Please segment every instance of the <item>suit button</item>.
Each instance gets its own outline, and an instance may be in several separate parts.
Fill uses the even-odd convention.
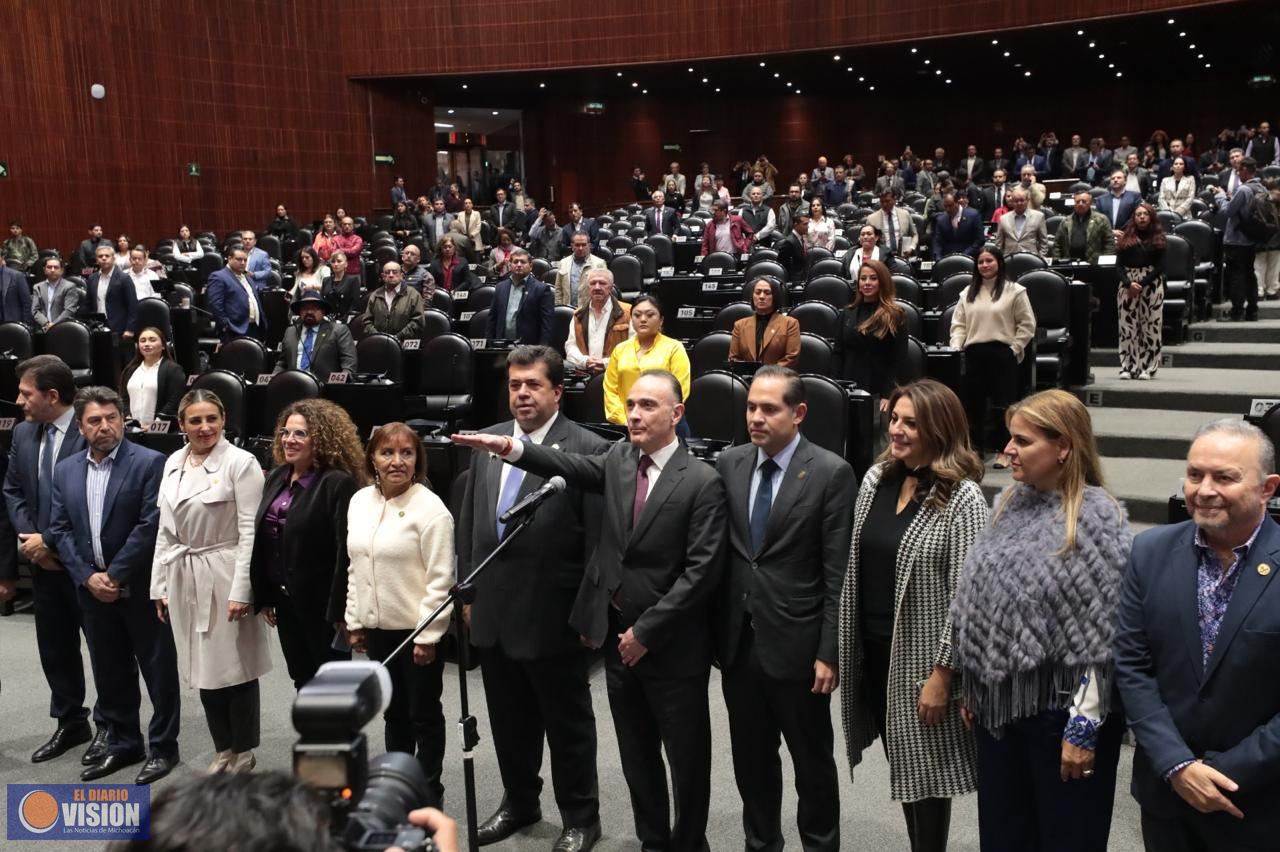
[[[757,563],[753,561],[750,565],[750,569],[754,571],[758,569],[758,565]]]
[[[748,600],[748,594],[744,592],[742,595],[742,599],[744,602]]]

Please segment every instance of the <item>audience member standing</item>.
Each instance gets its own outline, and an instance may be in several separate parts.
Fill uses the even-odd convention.
[[[135,286],[128,273],[115,267],[113,256],[108,248],[102,247],[94,254],[98,269],[86,280],[87,310],[88,314],[104,314],[114,341],[117,367],[126,362],[132,354],[137,330],[137,299]]]
[[[584,281],[585,295],[575,312],[564,346],[566,354],[565,361],[570,367],[593,373],[604,372],[615,347],[635,333],[630,320],[631,306],[617,299],[612,273],[603,265],[586,273]]]
[[[31,297],[32,291],[25,275],[21,272],[7,267],[3,257],[0,257],[0,323],[14,322],[29,326],[33,323]]]
[[[1003,254],[987,245],[977,255],[977,279],[963,290],[955,308],[950,331],[950,346],[965,351],[966,369],[962,392],[973,448],[981,454],[986,446],[988,409],[994,409],[996,439],[990,445],[996,452],[995,468],[1002,469],[1009,466],[1004,448],[1009,441],[1004,412],[1018,397],[1018,367],[1026,347],[1035,334],[1036,322],[1025,288],[1008,278]]]
[[[1123,276],[1118,295],[1120,379],[1153,379],[1160,365],[1164,292],[1165,287],[1164,260],[1166,241],[1163,228],[1150,205],[1143,203],[1136,208],[1117,243],[1117,263]]]
[[[715,463],[728,495],[727,557],[714,626],[722,689],[728,713],[734,772],[743,807],[742,815],[747,849],[781,849],[783,842],[781,819],[783,780],[777,752],[784,738],[795,769],[800,843],[805,850],[839,850],[839,781],[835,764],[830,699],[837,686],[838,644],[837,618],[847,565],[851,514],[857,486],[847,461],[809,442],[798,430],[808,413],[803,382],[792,369],[768,365],[756,372],[747,401],[746,417],[751,443],[724,451]]]
[[[663,314],[656,296],[646,294],[635,300],[631,309],[631,320],[636,335],[621,342],[613,349],[606,367],[603,391],[606,420],[624,426],[627,421],[626,402],[631,386],[644,372],[657,369],[672,373],[681,385],[681,399],[688,393],[691,380],[691,369],[688,355],[681,343],[662,334]]]
[[[108,387],[87,387],[75,397],[76,422],[90,449],[59,464],[55,470],[49,535],[77,589],[102,713],[108,730],[107,754],[81,772],[84,782],[104,777],[146,760],[134,783],[147,785],[168,775],[177,764],[180,704],[174,642],[170,627],[156,619],[149,596],[158,517],[157,496],[164,467],[163,455],[124,439],[124,417],[119,396]],[[141,734],[139,716],[141,697],[136,680],[140,670],[153,708],[146,742]]]
[[[357,276],[348,273],[348,261],[346,253],[342,251],[335,251],[330,255],[329,266],[330,274],[324,278],[320,290],[321,297],[330,307],[337,318],[350,317],[355,311],[363,284]]]
[[[884,413],[889,410],[889,401],[906,361],[909,335],[905,327],[905,309],[897,302],[893,277],[886,265],[878,260],[870,260],[862,263],[857,272],[856,285],[851,301],[842,312],[840,329],[835,341],[835,351],[839,361],[842,377],[877,398],[879,412]]]
[[[206,298],[209,311],[213,316],[223,342],[238,336],[248,336],[265,340],[266,328],[266,319],[260,296],[260,288],[246,275],[247,253],[243,247],[234,247],[228,252],[227,265],[212,274],[206,287]]]
[[[600,837],[598,780],[596,770],[596,728],[589,683],[590,656],[568,624],[576,593],[599,537],[602,509],[600,499],[573,487],[542,504],[525,531],[476,579],[476,599],[468,609],[472,644],[478,648],[496,754],[504,792],[500,806],[477,830],[482,845],[503,840],[522,827],[539,821],[543,743],[550,749],[552,779],[563,828],[556,849],[577,852],[590,849]],[[514,418],[481,431],[570,452],[596,456],[609,450],[608,443],[570,421],[558,410],[563,391],[563,362],[554,348],[522,345],[507,357],[508,402]],[[458,574],[465,577],[510,534],[511,525],[502,523],[499,516],[545,483],[543,477],[514,468],[486,451],[474,450],[457,527]]]
[[[364,245],[363,238],[356,234],[354,221],[351,217],[343,216],[340,225],[340,232],[332,238],[332,250],[342,251],[347,255],[350,272],[359,278],[363,278],[363,271],[361,255]]]
[[[33,763],[48,761],[85,742],[91,743],[82,760],[83,765],[95,764],[105,756],[108,731],[99,700],[92,711],[96,732],[90,729],[85,701],[86,689],[80,644],[83,617],[77,595],[77,583],[68,573],[49,534],[55,464],[87,451],[85,441],[75,424],[72,403],[77,389],[69,366],[53,355],[39,355],[17,364],[18,401],[26,420],[14,427],[3,491],[8,515],[18,539],[20,553],[30,561],[38,657],[50,690],[50,716],[58,721],[54,734],[30,757]]]
[[[9,228],[10,236],[4,243],[2,253],[4,262],[13,269],[25,273],[36,261],[38,257],[38,250],[34,241],[24,233],[20,222],[12,221]]]
[[[286,407],[278,418],[272,453],[276,466],[267,477],[255,518],[255,531],[250,573],[255,611],[265,611],[266,622],[276,628],[294,689],[301,689],[325,662],[350,659],[349,650],[335,650],[335,631],[342,631],[348,578],[347,525],[348,505],[357,488],[365,484],[363,452],[356,428],[345,410],[324,399],[298,401]]]
[[[902,803],[912,852],[946,852],[952,799],[977,789],[975,745],[961,718],[956,700],[960,685],[954,675],[953,637],[948,615],[967,552],[987,522],[988,512],[979,483],[983,474],[982,460],[970,449],[963,407],[951,389],[927,378],[896,389],[890,398],[889,447],[864,478],[853,514],[852,542],[840,605],[842,716],[850,770],[856,769],[867,749],[879,736],[890,765],[890,798]]]
[[[94,224],[89,231],[89,237],[81,242],[73,259],[75,269],[81,271],[91,269],[95,266],[96,249],[100,246],[112,247],[112,243],[104,237],[104,230],[100,224]]]
[[[271,670],[267,624],[253,613],[250,562],[254,546],[255,514],[262,498],[263,474],[255,457],[225,439],[225,409],[220,399],[209,390],[189,391],[179,404],[178,419],[189,443],[168,458],[159,494],[160,522],[150,589],[160,619],[172,622],[180,670],[188,686],[198,688],[217,755],[208,772],[250,772],[257,762],[253,752],[260,740],[260,696],[258,679]]]
[[[322,221],[321,229],[314,237],[312,246],[322,261],[328,262],[332,253],[338,249],[336,242],[338,234],[336,221],[333,215],[326,215]]]
[[[64,268],[61,260],[56,257],[47,257],[43,266],[45,280],[35,285],[31,302],[32,306],[32,318],[37,329],[46,331],[54,324],[63,320],[76,318],[79,313],[82,291],[72,282],[63,278]]]
[[[417,338],[421,330],[423,307],[422,298],[418,291],[403,284],[403,273],[398,262],[390,261],[383,266],[381,273],[382,286],[369,293],[366,311],[363,317],[363,331],[365,336],[378,332],[390,334],[402,340]]]
[[[512,340],[522,344],[551,345],[555,298],[552,290],[548,285],[531,274],[531,257],[525,249],[515,249],[510,258],[511,275],[496,282],[487,328],[488,338]]]
[[[800,352],[801,330],[797,320],[782,313],[785,292],[781,284],[770,278],[761,277],[754,280],[751,291],[754,314],[737,321],[733,324],[728,360],[754,362],[790,367],[798,360]]]
[[[998,497],[990,528],[982,532],[969,552],[951,611],[955,668],[961,674],[963,710],[975,725],[977,738],[979,834],[985,852],[1023,852],[1040,849],[1106,850],[1112,815],[1120,743],[1125,728],[1114,693],[1113,645],[1121,582],[1131,543],[1125,511],[1104,488],[1088,409],[1065,390],[1049,390],[1027,398],[1009,411],[1014,483]]]
[[[453,520],[445,504],[426,487],[426,455],[419,436],[402,421],[379,426],[366,449],[366,470],[374,482],[351,497],[347,522],[347,548],[350,559],[344,615],[351,648],[387,665],[394,691],[384,716],[386,749],[415,755],[428,780],[429,804],[438,807],[443,800],[442,767],[445,745],[445,721],[441,704],[443,664],[437,649],[451,622],[448,610],[415,638],[413,646],[388,662],[389,654],[407,638],[419,621],[445,601],[455,577]]]
[[[1146,531],[1135,540],[1122,590],[1115,650],[1117,683],[1135,740],[1132,792],[1141,807],[1142,836],[1148,852],[1233,852],[1274,849],[1280,828],[1280,813],[1276,812],[1278,745],[1272,733],[1280,716],[1280,678],[1275,677],[1276,627],[1280,620],[1280,586],[1271,588],[1280,554],[1280,529],[1266,510],[1280,483],[1275,466],[1275,447],[1261,430],[1236,418],[1214,421],[1199,431],[1188,452],[1183,490],[1191,520]]]
[[[183,369],[170,354],[163,331],[154,327],[145,327],[138,332],[135,357],[123,370],[120,381],[123,410],[126,418],[136,420],[146,430],[159,416],[176,417],[179,402],[186,389],[187,378]]]
[[[1229,320],[1234,321],[1256,321],[1258,317],[1258,288],[1254,264],[1259,243],[1246,232],[1245,223],[1257,195],[1266,191],[1256,175],[1257,165],[1253,159],[1247,157],[1240,160],[1235,172],[1239,179],[1239,184],[1230,194],[1219,187],[1213,187],[1218,209],[1225,211],[1227,216],[1223,240],[1225,268],[1224,273],[1231,305]]]

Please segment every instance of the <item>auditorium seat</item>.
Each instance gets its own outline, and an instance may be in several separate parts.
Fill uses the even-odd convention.
[[[758,277],[770,277],[780,282],[786,282],[786,272],[782,265],[775,260],[771,259],[757,260],[753,259],[746,268],[744,280],[748,287]]]
[[[895,274],[891,276],[894,283],[895,297],[899,300],[904,300],[912,303],[919,307],[924,307],[919,282],[913,277],[909,275]]]
[[[487,307],[483,309],[472,313],[470,318],[467,322],[468,336],[473,339],[482,339],[487,337],[488,331],[488,321],[490,314],[490,308]]]
[[[1280,402],[1270,408],[1262,417],[1259,426],[1270,439],[1275,446],[1280,446]]]
[[[833,257],[819,260],[809,265],[806,271],[806,278],[809,280],[820,277],[829,276],[846,277],[846,271],[843,262]]]
[[[31,357],[33,349],[33,344],[30,330],[26,325],[16,322],[6,322],[0,325],[0,357],[14,357],[21,360]]]
[[[171,342],[173,338],[171,318],[169,305],[164,299],[157,297],[147,297],[137,302],[137,326],[139,330],[148,327],[159,328],[163,333],[164,339]]]
[[[825,302],[838,309],[845,307],[850,301],[852,297],[852,290],[848,281],[836,274],[826,274],[811,279],[804,285],[804,301],[817,300]]]
[[[257,247],[263,250],[271,259],[280,260],[284,257],[282,254],[282,247],[279,238],[271,234],[263,234],[257,238]]]
[[[263,436],[273,435],[280,412],[289,405],[302,400],[320,398],[323,389],[320,380],[310,372],[291,369],[275,374],[266,386],[262,411],[257,427],[257,434]]]
[[[237,442],[244,438],[249,430],[245,401],[247,384],[240,375],[224,369],[214,369],[197,376],[191,386],[192,390],[208,390],[215,394],[222,403],[225,411],[225,431],[230,441]]]
[[[93,374],[91,333],[87,325],[75,319],[67,319],[54,324],[44,335],[44,353],[56,356],[63,360],[71,370],[77,386],[86,386],[93,383]]]
[[[814,265],[824,260],[834,259],[834,253],[827,249],[820,247],[813,247],[806,250],[805,254],[806,274],[806,278],[809,277],[807,273]]]
[[[619,234],[607,240],[606,246],[611,255],[616,253],[620,249],[624,252],[630,249],[634,244],[632,238],[623,234]]]
[[[692,380],[689,395],[686,401],[686,416],[690,430],[695,437],[734,445],[747,443],[749,439],[746,423],[746,413],[748,386],[746,381],[733,373],[723,370],[713,370],[697,376]]]
[[[716,314],[714,326],[716,330],[725,331],[731,331],[737,321],[754,315],[754,309],[751,303],[746,301],[728,303]]]
[[[453,316],[454,296],[441,287],[437,287],[433,292],[430,302],[430,307],[440,310],[448,316]]]
[[[1166,233],[1172,232],[1178,224],[1182,223],[1183,219],[1177,212],[1169,210],[1158,210],[1156,216],[1162,225]]]
[[[484,285],[469,291],[466,299],[454,298],[460,312],[470,312],[474,313],[491,307],[496,289],[494,285]]]
[[[737,262],[734,256],[722,251],[714,251],[702,257],[699,266],[699,270],[704,276],[711,277],[733,275],[737,270]],[[713,273],[718,269],[720,273]]]
[[[656,278],[658,267],[656,253],[652,246],[642,243],[637,243],[628,250],[628,254],[639,260],[641,264],[641,274],[643,282],[649,282]]]
[[[795,366],[796,372],[821,375],[831,377],[834,372],[834,349],[828,338],[809,332],[802,332],[800,338],[800,352]]]
[[[722,368],[728,360],[732,335],[730,331],[715,330],[704,335],[695,342],[689,355],[692,376],[696,377],[708,372]]]
[[[240,337],[224,342],[214,357],[213,367],[235,373],[250,382],[254,382],[258,375],[271,371],[267,350],[261,341],[251,337]]]
[[[1197,220],[1186,220],[1174,227],[1173,233],[1187,241],[1192,249],[1194,265],[1194,303],[1193,320],[1201,321],[1210,318],[1213,301],[1211,295],[1216,274],[1215,257],[1216,242],[1212,228],[1205,223]]]
[[[643,271],[641,261],[633,255],[620,255],[612,258],[610,270],[613,274],[615,289],[620,299],[630,302],[639,296],[643,289]]]
[[[564,358],[565,354],[565,345],[573,323],[575,312],[573,307],[566,305],[556,305],[554,309],[552,323],[552,335],[551,344]]]
[[[592,376],[584,385],[582,401],[582,423],[602,423],[606,422],[603,387],[605,375],[602,371]]]
[[[901,365],[898,378],[901,383],[905,383],[919,379],[926,375],[927,365],[927,353],[925,345],[918,338],[908,337],[905,362]]]
[[[281,343],[285,331],[291,323],[292,318],[290,308],[291,298],[289,292],[278,287],[261,290],[259,295],[266,321],[266,344],[269,348],[278,349]]]
[[[808,332],[829,339],[835,339],[839,332],[839,314],[836,308],[828,302],[817,300],[808,300],[800,303],[791,308],[787,313],[799,323],[802,332]]]
[[[1187,240],[1176,234],[1166,234],[1166,249],[1164,257],[1163,270],[1166,277],[1166,285],[1163,312],[1163,341],[1174,345],[1184,343],[1188,334],[1194,297],[1194,286],[1195,270],[1193,249]]]
[[[937,345],[945,346],[949,345],[950,339],[950,332],[952,321],[956,308],[956,304],[952,303],[943,310],[935,327],[933,343]]]
[[[423,345],[431,339],[442,334],[450,332],[452,327],[450,317],[444,312],[434,308],[427,308],[422,315],[422,329],[421,340]]]
[[[1026,288],[1037,326],[1035,355],[1037,384],[1039,388],[1064,387],[1071,350],[1069,282],[1055,271],[1045,269],[1027,272],[1017,282]]]
[[[891,273],[897,275],[913,275],[912,265],[901,257],[893,256],[886,263]]]
[[[356,347],[356,369],[357,373],[377,374],[394,382],[401,382],[403,367],[403,355],[400,342],[395,336],[380,332],[369,335],[360,340]]]
[[[531,262],[531,270],[532,274],[540,278],[546,271],[553,268],[551,263],[544,258],[534,258]]]
[[[1036,270],[1042,270],[1047,268],[1047,264],[1044,258],[1031,252],[1014,252],[1005,257],[1006,273],[1010,279],[1016,281],[1025,273]]]
[[[936,306],[946,306],[957,302],[965,289],[971,285],[974,279],[974,272],[961,272],[949,276],[942,280],[937,291],[934,296]]]
[[[800,425],[800,431],[811,442],[843,458],[848,458],[850,430],[850,405],[848,391],[832,379],[824,376],[808,374],[801,377],[805,390],[808,414]]]
[[[646,238],[646,244],[653,249],[656,257],[656,265],[658,269],[674,266],[674,247],[670,238],[662,234],[656,234]]]
[[[897,302],[903,309],[904,313],[904,325],[909,335],[923,340],[923,318],[920,309],[911,301],[899,299]]]
[[[973,258],[961,253],[952,253],[935,262],[931,273],[932,281],[941,282],[953,275],[960,273],[976,274],[976,264]]]
[[[469,416],[472,403],[474,366],[472,346],[466,338],[454,332],[431,339],[423,348],[423,363],[436,365],[436,369],[425,369],[420,372],[419,397],[415,402],[418,415],[442,424],[448,432],[455,431],[458,424]]]

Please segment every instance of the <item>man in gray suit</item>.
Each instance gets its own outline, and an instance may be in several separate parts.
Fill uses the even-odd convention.
[[[454,214],[447,212],[443,198],[438,198],[434,200],[431,213],[421,217],[422,229],[428,246],[434,248],[445,235],[449,234],[455,218]]]
[[[45,260],[44,269],[46,280],[36,285],[32,305],[33,318],[37,328],[47,330],[52,324],[77,316],[82,295],[81,289],[71,282],[63,278],[64,271],[62,261],[55,257],[50,257]]]
[[[288,327],[283,336],[279,357],[273,373],[278,373],[288,369],[298,369],[311,372],[324,383],[332,373],[341,372],[353,373],[356,369],[355,344],[349,329],[345,324],[330,322],[325,315],[333,309],[315,290],[305,290],[291,305],[291,311],[300,319]]]
[[[494,814],[477,828],[481,846],[499,842],[521,828],[540,821],[544,740],[550,751],[552,780],[564,830],[554,847],[558,852],[586,852],[600,837],[596,726],[589,684],[590,656],[568,621],[585,566],[596,546],[601,514],[600,499],[572,487],[545,502],[529,522],[530,528],[510,543],[475,581],[476,599],[467,609],[472,644],[478,649],[495,752],[503,784],[503,800]],[[564,362],[556,350],[543,346],[520,346],[507,357],[508,404],[514,417],[482,431],[568,452],[594,455],[606,452],[610,444],[567,419],[558,409],[563,391]],[[512,526],[500,523],[500,515],[545,484],[544,478],[505,464],[492,454],[474,450],[456,529],[459,576],[466,576],[511,533]]]
[[[1046,219],[1041,211],[1028,209],[1028,193],[1020,186],[1009,193],[1011,208],[999,221],[995,240],[996,247],[1007,257],[1014,252],[1028,252],[1043,257],[1048,249]]]
[[[579,456],[497,435],[454,435],[455,443],[483,449],[539,476],[563,475],[571,485],[606,495],[600,543],[584,578],[570,622],[588,644],[605,649],[608,692],[638,837],[644,850],[707,850],[706,828],[710,801],[711,738],[707,690],[712,651],[710,602],[718,586],[723,565],[726,520],[725,487],[714,469],[693,457],[677,438],[676,427],[685,414],[679,381],[665,370],[644,371],[629,390],[626,403],[630,442],[619,442],[605,456]],[[669,764],[674,789],[675,822],[670,824],[667,774]]]
[[[856,486],[852,469],[842,458],[809,442],[798,432],[807,412],[803,384],[794,370],[768,365],[756,372],[747,400],[747,424],[752,442],[721,453],[716,464],[729,494],[729,538],[726,575],[719,592],[715,626],[722,687],[729,718],[735,778],[742,799],[746,849],[781,849],[783,842],[781,822],[782,776],[778,753],[780,735],[785,738],[795,768],[801,847],[808,852],[839,849],[839,800],[830,704],[838,669],[837,615],[849,554],[850,532]]]

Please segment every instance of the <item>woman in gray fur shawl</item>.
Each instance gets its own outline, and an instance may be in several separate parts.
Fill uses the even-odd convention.
[[[952,608],[955,662],[960,672],[965,716],[977,730],[980,839],[983,852],[1105,852],[1110,828],[1123,719],[1114,688],[1112,648],[1121,581],[1132,543],[1124,510],[1104,489],[1089,412],[1075,397],[1061,390],[1038,393],[1008,409],[1014,484],[998,496],[992,522],[970,550]]]
[[[865,750],[880,737],[890,765],[890,798],[902,803],[912,852],[946,852],[952,798],[976,789],[976,761],[973,735],[967,731],[959,713],[957,680],[953,678],[952,633],[947,615],[968,550],[987,522],[988,510],[978,482],[984,473],[981,459],[970,447],[965,412],[955,393],[937,381],[926,379],[896,389],[890,398],[890,446],[864,478],[855,506],[852,540],[839,617],[842,717],[850,767],[858,766]]]

